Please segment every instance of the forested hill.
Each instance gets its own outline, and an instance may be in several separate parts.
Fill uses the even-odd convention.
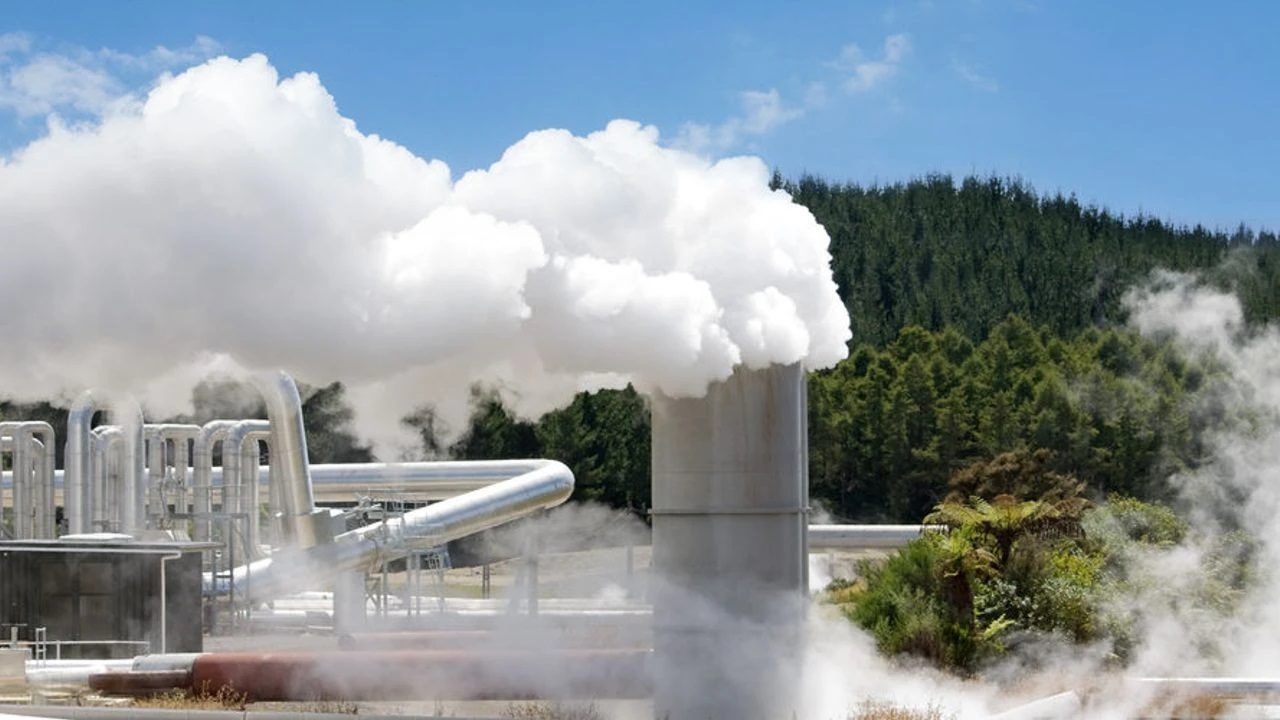
[[[1206,273],[1212,281],[1241,293],[1251,320],[1280,317],[1280,245],[1274,232],[1257,233],[1242,227],[1227,235],[1200,227],[1176,227],[1151,217],[1125,218],[1060,195],[1039,195],[1018,180],[970,177],[958,183],[948,176],[937,175],[905,183],[872,187],[838,184],[807,176],[791,182],[775,175],[775,183],[811,210],[830,235],[834,274],[851,315],[855,343],[886,344],[905,326],[917,325],[934,331],[952,325],[974,342],[984,339],[994,326],[1012,313],[1066,336],[1091,325],[1110,324],[1122,319],[1122,294],[1156,267]]]

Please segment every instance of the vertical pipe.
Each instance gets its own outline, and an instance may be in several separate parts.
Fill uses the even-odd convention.
[[[31,460],[28,451],[28,444],[21,431],[22,423],[5,424],[12,428],[10,432],[14,440],[12,457],[14,497],[14,535],[16,539],[30,539],[34,537],[33,526],[33,497]]]
[[[213,420],[202,426],[194,442],[193,472],[194,476],[192,490],[196,516],[195,523],[196,541],[209,541],[212,537],[212,528],[209,517],[212,512],[212,458],[214,445],[222,441],[230,430],[238,421],[234,420]],[[224,462],[226,453],[224,448]]]
[[[17,430],[22,423],[15,421],[0,422],[0,437],[5,438],[5,450],[11,453],[13,473],[12,489],[13,501],[13,515],[12,536],[16,539],[24,539],[28,538],[23,533],[22,513],[20,508],[29,504],[29,496],[30,490],[26,473],[22,471],[19,461],[18,448],[20,444]]]
[[[126,477],[129,473],[131,458],[127,451],[127,443],[125,431],[117,425],[98,427],[91,432],[93,455],[94,476],[92,484],[94,492],[94,523],[101,532],[126,532],[124,522],[125,507],[131,499],[125,490]]]
[[[120,511],[119,526],[121,532],[132,534],[145,528],[146,481],[145,476],[144,427],[140,410],[135,416],[132,412],[121,420],[123,456],[121,464]]]
[[[30,479],[32,512],[31,533],[30,537],[38,539],[48,539],[50,530],[53,524],[52,508],[46,509],[47,500],[52,500],[51,492],[46,492],[44,477],[45,466],[47,462],[45,444],[38,439],[24,432],[22,442],[30,447],[31,451],[29,475]]]
[[[239,514],[246,513],[249,505],[256,504],[257,468],[255,459],[252,477],[242,478],[241,462],[250,437],[254,437],[254,448],[258,437],[270,436],[271,425],[267,420],[241,420],[231,427],[223,442],[222,463],[223,511]],[[256,538],[250,539],[249,517],[243,527],[246,538],[242,545],[234,529],[237,519],[232,520],[232,531],[227,543],[236,547],[233,555],[247,562],[253,549]],[[252,502],[247,496],[251,490],[255,496]]]
[[[70,531],[74,533],[88,532],[91,524],[83,510],[92,452],[90,436],[92,420],[101,399],[92,391],[87,391],[78,397],[69,412],[64,487],[64,503],[70,523]],[[142,449],[143,418],[141,408],[136,402],[128,401],[112,407],[113,422],[127,430],[129,434],[125,441],[125,469],[122,473],[123,483],[122,521],[125,533],[136,530],[138,514],[142,504],[143,475],[145,464]]]
[[[87,501],[90,491],[89,483],[91,458],[90,428],[97,406],[97,398],[91,390],[80,395],[73,404],[68,414],[68,435],[66,441],[64,483],[64,513],[67,517],[69,534],[79,534],[90,532],[93,519]]]
[[[241,490],[239,494],[242,512],[247,515],[246,538],[248,549],[246,560],[256,559],[260,555],[261,540],[261,507],[259,487],[260,453],[260,444],[266,445],[269,449],[270,435],[269,431],[247,433],[241,443],[240,456],[240,482]]]
[[[796,716],[798,678],[788,676],[800,665],[795,640],[801,636],[807,591],[805,545],[807,507],[804,372],[798,364],[755,370],[739,368],[728,380],[712,385],[704,398],[653,398],[652,446],[655,688],[654,717],[748,720]]]
[[[161,425],[147,424],[144,428],[144,440],[146,451],[146,487],[145,492],[147,511],[147,515],[152,518],[163,517],[164,513],[163,501],[163,483],[165,476],[166,463],[165,458],[165,440],[161,434]]]
[[[162,442],[172,442],[173,452],[170,461],[174,469],[173,481],[176,487],[175,508],[181,515],[190,512],[187,495],[188,485],[188,465],[190,461],[190,450],[189,445],[198,437],[201,430],[200,426],[189,424],[165,424],[160,426],[160,430]]]
[[[48,539],[56,539],[58,535],[57,512],[57,505],[54,480],[56,467],[56,435],[51,425],[43,422],[33,426],[33,431],[43,446],[40,452],[39,472],[41,493],[41,513],[45,523],[41,537]]]
[[[331,536],[315,506],[309,470],[302,404],[296,385],[291,377],[281,371],[254,376],[254,383],[265,399],[271,431],[272,466],[279,465],[282,485],[280,495],[283,504],[281,512],[284,527],[289,540],[299,548],[305,549],[330,540]]]

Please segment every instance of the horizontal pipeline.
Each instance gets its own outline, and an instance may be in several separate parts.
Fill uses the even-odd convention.
[[[327,700],[517,700],[532,697],[564,699],[585,698],[646,698],[652,693],[649,650],[573,650],[529,651],[489,650],[483,651],[361,651],[306,653],[213,653],[182,656],[179,665],[189,664],[188,672],[176,667],[161,671],[140,669],[122,673],[105,673],[90,677],[90,689],[121,694],[155,691],[162,674],[174,684],[168,689],[235,693],[252,702],[267,701],[297,702]]]
[[[505,460],[495,461],[456,463],[443,462],[314,464],[309,466],[316,501],[351,502],[362,496],[391,497],[408,501],[438,501],[483,488],[503,480],[538,469],[538,461]],[[258,473],[260,502],[267,502],[269,490],[269,467],[263,464]],[[56,501],[61,506],[64,470],[56,470],[54,480]],[[4,472],[0,477],[0,489],[12,487],[12,472]],[[221,488],[222,469],[216,466],[212,471],[212,484]],[[188,468],[188,477],[194,476],[194,468]]]

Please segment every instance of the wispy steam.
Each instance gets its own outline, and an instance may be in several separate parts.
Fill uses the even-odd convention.
[[[430,401],[456,429],[465,416],[467,387],[476,380],[500,386],[521,413],[537,414],[565,401],[577,390],[626,385],[678,395],[698,394],[741,362],[754,367],[803,360],[811,367],[829,366],[844,356],[850,326],[830,273],[827,235],[808,212],[768,186],[768,168],[755,158],[712,161],[661,146],[656,129],[621,120],[582,138],[560,130],[535,131],[508,149],[493,166],[452,179],[448,167],[376,136],[361,133],[312,73],[281,79],[265,57],[219,58],[159,82],[145,98],[109,106],[100,121],[85,127],[58,126],[0,163],[0,231],[7,253],[0,271],[0,304],[23,310],[5,315],[6,354],[0,361],[0,393],[27,399],[88,386],[147,394],[159,379],[167,392],[205,363],[286,368],[312,384],[340,380],[351,384],[362,428],[380,440],[396,436],[400,416]]]

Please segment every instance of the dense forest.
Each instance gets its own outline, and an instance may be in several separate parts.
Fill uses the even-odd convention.
[[[774,184],[810,210],[829,232],[835,276],[855,331],[849,359],[810,378],[811,496],[838,519],[918,522],[941,498],[953,473],[1011,451],[1044,451],[1050,469],[1080,478],[1094,495],[1115,491],[1158,500],[1168,491],[1160,480],[1172,470],[1199,462],[1198,432],[1212,419],[1191,414],[1184,399],[1212,379],[1213,368],[1187,362],[1169,345],[1139,337],[1125,328],[1124,293],[1159,268],[1195,272],[1213,284],[1238,292],[1252,322],[1280,317],[1280,238],[1240,227],[1229,233],[1172,225],[1150,217],[1125,218],[1060,195],[1041,195],[1016,179],[933,176],[900,184],[871,187],[835,184],[807,176],[791,182],[775,175]],[[531,423],[512,417],[495,394],[477,387],[470,426],[446,448],[434,433],[429,407],[404,421],[422,435],[424,449],[465,459],[540,456],[561,458],[577,474],[576,496],[643,513],[649,501],[649,421],[643,398],[631,390],[579,395],[569,406]],[[341,385],[304,389],[309,447],[314,462],[364,461],[371,453],[353,435]],[[49,405],[18,407],[0,404],[0,416],[48,419],[63,437],[66,413]],[[201,418],[219,415],[217,388],[205,387],[195,400]]]

